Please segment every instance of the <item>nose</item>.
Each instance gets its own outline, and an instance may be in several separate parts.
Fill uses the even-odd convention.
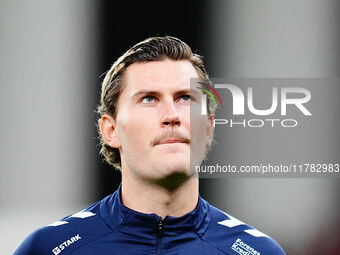
[[[176,126],[180,127],[181,123],[178,112],[177,111],[174,102],[172,101],[173,102],[166,103],[164,106],[163,113],[161,119],[161,125],[164,127],[172,127]]]

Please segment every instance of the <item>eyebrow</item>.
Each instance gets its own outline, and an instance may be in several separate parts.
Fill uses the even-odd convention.
[[[149,95],[159,95],[161,94],[157,91],[151,90],[141,90],[137,92],[132,95],[132,97],[139,97],[139,96],[148,94]]]
[[[140,90],[132,95],[133,98],[138,97],[144,95],[149,95],[160,96],[161,94],[161,92],[154,90]],[[200,90],[192,89],[182,89],[184,90],[179,90],[174,93],[175,95],[190,94],[200,94],[201,92]]]

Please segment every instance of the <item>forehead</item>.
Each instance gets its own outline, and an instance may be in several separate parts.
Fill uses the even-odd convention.
[[[158,61],[144,62],[134,63],[128,67],[125,71],[124,78],[124,90],[154,89],[158,89],[162,90],[167,89],[181,89],[190,87],[190,78],[197,78],[199,77],[197,72],[189,60],[176,60],[164,59],[166,60]]]

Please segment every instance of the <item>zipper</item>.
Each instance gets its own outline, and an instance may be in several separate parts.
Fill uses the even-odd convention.
[[[161,253],[161,241],[163,233],[163,222],[161,219],[158,223],[157,230],[157,253],[155,254],[160,255]]]

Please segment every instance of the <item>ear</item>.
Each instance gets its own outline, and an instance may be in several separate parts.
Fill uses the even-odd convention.
[[[206,130],[207,138],[206,145],[210,147],[213,139],[214,131],[214,115],[210,114],[208,118],[207,128]]]
[[[105,143],[114,148],[120,148],[121,146],[120,141],[117,130],[115,121],[113,117],[109,115],[105,114],[104,114],[101,119],[100,127],[100,131],[103,139]]]

